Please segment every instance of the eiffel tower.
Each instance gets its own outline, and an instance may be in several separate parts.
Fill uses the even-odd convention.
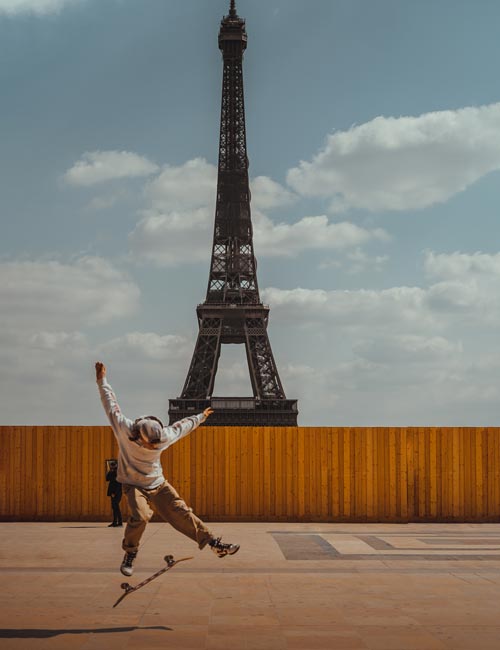
[[[235,0],[231,0],[229,14],[222,19],[219,35],[219,47],[223,55],[223,77],[217,191],[214,236],[206,302],[197,306],[199,332],[192,360],[180,398],[169,400],[169,413],[170,423],[211,406],[215,411],[209,421],[209,425],[297,426],[297,400],[286,400],[267,334],[269,307],[261,302],[258,289],[251,217],[242,68],[243,54],[247,46],[247,37],[244,20],[237,15]],[[253,397],[212,397],[222,344],[245,344]]]

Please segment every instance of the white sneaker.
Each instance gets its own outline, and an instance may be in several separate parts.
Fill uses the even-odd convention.
[[[133,573],[133,563],[137,555],[137,551],[133,552],[126,552],[121,565],[120,568],[121,573],[126,576],[131,576]]]
[[[220,537],[212,540],[209,544],[215,554],[219,557],[224,557],[227,555],[233,555],[239,550],[240,546],[238,545],[226,543],[222,543]]]

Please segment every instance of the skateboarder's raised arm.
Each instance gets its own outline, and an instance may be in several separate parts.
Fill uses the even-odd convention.
[[[189,434],[197,428],[207,419],[207,415],[204,413],[201,414],[190,416],[179,421],[170,426],[164,427],[163,432],[167,439],[164,445],[162,443],[162,448],[166,448]]]
[[[100,362],[96,362],[96,379],[101,399],[102,404],[114,432],[118,436],[126,436],[128,439],[133,426],[133,421],[123,415],[120,408],[113,390],[107,380],[106,375],[106,367]]]
[[[213,413],[213,409],[211,407],[207,407],[203,412],[197,415],[189,416],[176,422],[172,425],[163,428],[163,434],[166,438],[166,442],[161,446],[162,450],[173,444],[193,431],[203,423]]]

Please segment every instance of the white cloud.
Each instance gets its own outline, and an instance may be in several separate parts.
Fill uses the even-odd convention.
[[[426,287],[395,287],[379,290],[330,290],[297,288],[285,290],[269,287],[261,292],[263,299],[275,307],[276,315],[283,319],[293,319],[296,323],[315,322],[328,322],[338,326],[358,328],[368,321],[373,328],[396,324],[400,327],[438,328],[447,327],[451,322],[472,325],[500,325],[500,254],[491,255],[480,253],[466,254],[460,253],[442,254],[426,251],[424,258],[424,267],[428,275],[437,281]]]
[[[76,186],[90,186],[112,180],[126,178],[149,176],[158,170],[158,166],[146,158],[134,153],[123,151],[95,151],[84,153],[81,160],[77,161],[63,176],[66,183]]]
[[[267,288],[261,292],[263,300],[270,304],[272,327],[286,332],[287,342],[284,348],[281,336],[273,339],[273,352],[298,369],[297,378],[290,372],[285,385],[287,396],[298,397],[301,415],[308,423],[369,426],[440,426],[495,426],[500,416],[500,386],[498,382],[500,355],[497,332],[500,322],[500,255],[476,252],[444,254],[428,251],[423,255],[423,264],[429,283],[419,287],[394,287],[376,290],[330,291],[298,288],[289,290]],[[299,339],[301,344],[290,347],[290,343]]]
[[[213,238],[213,213],[205,208],[199,208],[188,211],[159,214],[143,211],[144,216],[128,236],[133,257],[138,261],[151,262],[159,266],[169,267],[203,261],[208,262],[210,258]],[[372,241],[389,241],[389,237],[385,231],[377,228],[369,230],[348,222],[333,223],[325,216],[305,217],[294,224],[275,223],[264,214],[255,211],[253,218],[253,238],[256,257],[294,257],[302,252],[314,250],[339,251],[362,245]],[[361,260],[358,254],[357,260],[351,259],[359,267]],[[377,259],[380,265],[386,259],[382,257]]]
[[[134,331],[102,342],[96,349],[96,354],[106,363],[108,370],[108,377],[114,388],[124,413],[133,419],[144,413],[155,414],[166,423],[168,419],[168,399],[179,396],[187,373],[195,341],[181,335]],[[90,398],[95,411],[104,423],[105,419],[99,404],[95,403],[96,397],[93,392]]]
[[[431,276],[450,279],[465,278],[471,277],[471,275],[480,275],[484,277],[489,275],[493,278],[500,277],[500,253],[494,254],[487,254],[480,252],[476,252],[471,254],[456,252],[449,254],[439,254],[427,250],[425,258],[424,267],[427,274]]]
[[[118,399],[126,414],[135,417],[144,412],[154,413],[167,421],[168,397],[176,397],[180,392],[194,343],[182,336],[157,334],[152,332],[132,332],[106,341],[97,331],[98,343],[92,343],[86,333],[65,331],[12,331],[0,333],[0,364],[9,371],[0,374],[0,390],[2,406],[2,424],[55,424],[66,425],[105,424],[107,420],[101,406],[95,383],[94,362],[101,359],[106,363],[110,380],[118,393]],[[36,330],[37,323],[34,318],[29,325]]]
[[[439,325],[437,319],[426,307],[426,291],[418,287],[407,287],[403,286],[380,290],[335,290],[309,289],[299,288],[286,290],[269,287],[261,291],[262,300],[271,305],[274,318],[299,325],[310,323],[326,323],[333,327],[341,327],[360,330],[368,325],[372,328],[384,328],[395,322],[400,326],[426,328]]]
[[[135,283],[124,273],[102,259],[85,257],[69,262],[54,260],[0,262],[0,302],[2,306],[0,337],[0,363],[5,370],[0,376],[2,424],[97,424],[106,422],[95,386],[93,363],[100,358],[110,366],[111,376],[120,386],[120,398],[130,413],[155,412],[166,419],[166,396],[175,397],[180,392],[182,375],[186,373],[194,342],[181,335],[136,331],[110,337],[108,324],[112,324],[114,333],[121,327],[127,332],[127,323],[138,313],[140,293]]]
[[[184,358],[188,352],[192,354],[192,346],[193,342],[182,336],[172,335],[161,335],[151,332],[132,332],[120,337],[116,337],[108,342],[102,347],[102,351],[107,354],[112,354],[121,353],[128,358],[132,355],[137,358],[142,362],[145,360],[164,361],[171,361],[174,359]]]
[[[60,350],[66,347],[72,348],[77,346],[81,347],[87,344],[85,335],[80,332],[50,331],[41,331],[32,335],[29,341],[32,349],[47,350]]]
[[[460,319],[461,321],[494,325],[500,324],[500,295],[498,289],[500,285],[500,254],[488,254],[477,252],[471,254],[456,252],[449,254],[438,254],[427,250],[424,262],[424,268],[428,276],[439,281],[431,285],[428,292],[428,302],[431,308],[438,312],[449,313],[455,320]]]
[[[148,207],[141,211],[142,218],[129,235],[131,257],[138,263],[152,263],[158,266],[171,267],[193,262],[206,261],[210,258],[213,232],[217,171],[216,167],[208,163],[203,158],[196,158],[180,166],[165,166],[157,177],[147,183],[144,192]]]
[[[152,263],[161,267],[170,267],[210,260],[213,234],[213,215],[205,208],[199,208],[188,211],[152,214],[146,211],[146,216],[138,222],[135,228],[129,235],[129,241],[132,259],[137,263]]]
[[[199,208],[210,208],[215,206],[217,178],[217,168],[202,158],[195,158],[179,166],[173,166],[167,165],[163,167],[159,175],[147,183],[145,190],[146,199],[150,202],[152,209],[160,212],[167,213],[173,211],[177,212]]]
[[[114,195],[103,197],[95,197],[90,201],[86,207],[88,210],[95,211],[99,211],[108,209],[115,205],[118,199],[118,197]]]
[[[253,396],[249,372],[248,363],[239,361],[235,362],[228,362],[227,355],[228,350],[224,350],[223,346],[220,363],[219,364],[214,387],[213,396],[240,397]]]
[[[196,158],[178,166],[165,165],[158,176],[147,183],[144,193],[154,209],[164,212],[186,210],[203,207],[214,209],[216,197],[217,179],[217,167],[209,163],[203,158]],[[278,207],[289,205],[295,201],[297,197],[288,190],[267,176],[260,176],[250,180],[251,196],[251,204],[253,208],[266,210]]]
[[[131,197],[129,191],[122,189],[111,194],[99,196],[96,196],[90,200],[86,207],[87,210],[92,211],[101,211],[106,210],[112,207],[119,202]]]
[[[356,355],[370,362],[381,364],[404,364],[413,363],[417,364],[442,363],[443,359],[450,358],[462,352],[462,346],[460,342],[452,342],[441,336],[432,336],[428,337],[419,335],[407,334],[400,335],[396,334],[390,337],[381,336],[376,339],[358,340],[353,346],[353,350]]]
[[[444,202],[488,173],[500,169],[500,103],[490,105],[428,113],[415,117],[378,117],[369,122],[328,136],[325,146],[310,162],[301,162],[299,166],[289,170],[287,180],[292,189],[301,195],[325,197],[332,199],[332,210],[341,210],[354,207],[370,210],[405,210],[425,207]]]
[[[252,208],[258,210],[269,210],[274,208],[288,206],[295,202],[299,198],[281,185],[270,178],[265,176],[260,176],[253,179],[250,183]]]
[[[394,350],[394,356],[374,361],[360,357],[348,362],[333,365],[317,389],[320,394],[330,390],[340,395],[333,417],[340,424],[373,426],[497,426],[500,391],[496,378],[500,369],[500,363],[498,357],[494,366],[484,364],[485,357],[474,346],[468,356],[451,341],[442,341],[443,348],[433,354],[423,350],[423,356],[416,354],[413,358],[404,351],[401,357]]]
[[[9,329],[28,331],[68,331],[79,329],[81,325],[97,325],[131,314],[139,307],[139,289],[125,274],[103,259],[94,257],[82,257],[71,263],[65,263],[58,261],[10,261],[0,263],[0,302],[2,306],[2,325]]]
[[[455,253],[448,255],[426,252],[423,263],[433,283],[425,287],[395,287],[378,291],[268,290],[262,292],[271,305],[271,342],[287,397],[299,399],[300,423],[304,425],[398,426],[411,425],[495,425],[498,420],[500,355],[495,328],[489,328],[483,314],[459,319],[452,310],[437,309],[430,297],[441,283],[477,280],[485,304],[489,290],[490,323],[500,315],[494,300],[498,282],[497,255]],[[93,381],[93,361],[100,358],[108,364],[110,379],[125,413],[133,418],[146,411],[167,419],[168,398],[180,395],[194,347],[194,336],[127,330],[123,299],[113,310],[102,309],[111,292],[124,293],[132,304],[134,291],[128,296],[126,276],[98,261],[77,260],[73,264],[57,262],[17,263],[8,270],[1,264],[0,300],[4,306],[0,336],[0,364],[10,370],[0,377],[3,423],[34,424],[87,424],[106,423]],[[251,394],[248,370],[242,346],[224,346],[215,394]],[[107,322],[113,316],[125,324],[125,333],[105,337],[102,328],[93,328],[88,311]],[[9,296],[19,288],[30,309],[20,309]],[[25,299],[40,292],[40,284],[54,287],[43,291],[40,301]],[[296,329],[306,322],[308,330]],[[73,287],[77,295],[72,297],[69,287]],[[99,340],[92,343],[90,333]]]
[[[337,258],[321,262],[318,267],[319,269],[340,268],[344,268],[347,273],[353,275],[369,270],[371,272],[380,272],[389,259],[388,255],[374,256],[369,256],[359,247],[351,251],[347,251],[343,259]]]
[[[500,349],[485,354],[475,338],[463,343],[450,332],[448,336],[398,334],[398,325],[388,322],[386,330],[373,330],[369,320],[357,331],[322,325],[303,334],[299,345],[284,356],[279,337],[273,339],[273,351],[280,356],[294,360],[280,364],[280,374],[288,398],[299,398],[300,424],[311,426],[497,426],[499,414],[500,387],[497,380],[500,369]]]
[[[307,250],[340,250],[359,246],[372,240],[389,241],[389,236],[384,230],[380,229],[369,230],[346,221],[337,223],[331,222],[326,215],[304,217],[294,224],[280,223],[275,223],[262,213],[256,212],[254,216],[254,239],[257,256],[296,256],[299,252]]]
[[[141,212],[141,219],[129,236],[132,257],[138,261],[151,262],[159,266],[173,267],[182,264],[204,261],[208,263],[210,259],[214,224],[217,168],[201,158],[196,158],[180,166],[165,166],[157,177],[147,182],[144,193],[149,206]],[[307,250],[341,250],[360,246],[370,241],[389,241],[389,236],[380,228],[367,229],[348,222],[332,223],[325,215],[304,217],[295,223],[276,223],[258,209],[253,209],[252,217],[255,248],[257,256],[293,256]],[[252,181],[252,206],[264,206],[269,209],[290,204],[295,197],[272,179],[262,176]]]
[[[39,15],[43,15],[58,12],[65,7],[83,2],[85,0],[0,0],[0,14],[14,15],[24,13],[33,13]]]

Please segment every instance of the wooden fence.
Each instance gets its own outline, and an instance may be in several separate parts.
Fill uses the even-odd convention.
[[[167,450],[162,457],[165,475],[199,516],[208,520],[245,521],[397,522],[418,521],[500,521],[500,428],[289,428],[203,427]],[[46,427],[0,427],[0,520],[5,521],[107,521],[110,517],[110,502],[106,494],[105,459],[117,456],[116,444],[109,427]]]

